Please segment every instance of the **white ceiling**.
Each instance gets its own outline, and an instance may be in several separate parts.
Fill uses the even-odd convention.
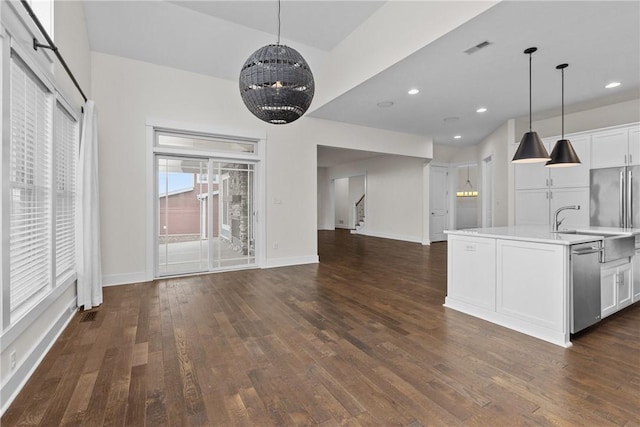
[[[560,72],[554,67],[562,62],[570,63],[565,72],[565,95],[567,112],[640,97],[640,1],[503,1],[470,21],[309,114],[316,117],[433,137],[435,143],[455,145],[476,144],[508,119],[528,115],[528,57],[522,50],[535,45],[539,50],[533,56],[533,101],[534,119],[558,114],[560,101]],[[117,55],[236,81],[242,64],[251,53],[263,45],[275,42],[277,30],[277,1],[109,1],[91,0],[84,3],[91,50]],[[282,42],[293,46],[306,58],[312,68],[327,59],[330,50],[383,5],[381,1],[304,1],[283,0],[282,5]],[[470,56],[465,50],[486,40],[492,43]],[[606,90],[603,85],[613,80],[622,81],[620,88]],[[392,100],[393,107],[382,109],[376,103]],[[418,95],[409,96],[406,91],[413,86],[421,90]],[[485,114],[474,113],[480,105],[489,108]],[[454,134],[462,135],[461,140],[452,140]],[[458,117],[457,121],[443,121],[450,117]]]
[[[617,100],[626,100],[640,96],[640,2],[579,1],[504,1],[417,52],[312,113],[315,117],[422,135],[432,136],[435,143],[458,145],[476,144],[508,119],[529,115],[528,56],[522,52],[529,47],[539,47],[533,55],[533,101],[534,119],[558,114],[561,101],[561,72],[555,69],[557,64],[568,63],[569,67],[565,69],[565,103],[568,111],[599,106]],[[472,54],[463,53],[469,48],[486,40],[492,44]],[[623,83],[617,89],[604,89],[605,84],[615,80]],[[391,108],[379,108],[377,104],[386,101],[395,102]],[[406,94],[413,86],[421,92],[413,96]],[[481,105],[489,109],[483,115],[475,112]],[[458,117],[457,121],[444,121],[451,117]],[[462,135],[461,140],[453,140],[454,135]]]

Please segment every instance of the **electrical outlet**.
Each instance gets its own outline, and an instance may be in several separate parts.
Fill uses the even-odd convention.
[[[15,350],[10,353],[10,368],[12,372],[16,367],[16,354]]]

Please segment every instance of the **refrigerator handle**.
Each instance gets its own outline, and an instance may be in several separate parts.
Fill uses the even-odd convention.
[[[625,185],[625,173],[623,169],[619,175],[619,221],[620,227],[624,228],[626,224],[625,209],[626,196]]]
[[[632,180],[633,176],[632,171],[628,170],[626,187],[627,185],[627,199],[626,204],[627,222],[626,227],[633,228],[633,214],[632,210],[633,202]]]

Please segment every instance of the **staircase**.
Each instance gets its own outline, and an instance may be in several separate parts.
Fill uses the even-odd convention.
[[[364,228],[365,224],[365,195],[364,195],[354,204],[353,209],[353,213],[355,220],[355,228],[351,230],[351,234],[358,234]]]

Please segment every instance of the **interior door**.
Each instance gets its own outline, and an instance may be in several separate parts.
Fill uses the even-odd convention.
[[[447,236],[443,233],[448,224],[448,168],[440,166],[433,166],[432,164],[430,174],[430,187],[429,191],[430,197],[430,242],[445,241]]]

